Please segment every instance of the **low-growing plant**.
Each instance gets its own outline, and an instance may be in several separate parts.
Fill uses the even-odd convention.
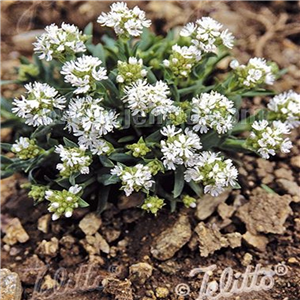
[[[62,23],[60,27],[53,24],[45,28],[45,33],[38,37],[35,43],[33,61],[21,57],[17,83],[24,84],[25,94],[11,102],[2,98],[3,127],[12,127],[16,139],[13,144],[2,143],[2,176],[6,177],[18,172],[26,172],[30,183],[25,186],[36,203],[47,200],[54,221],[62,216],[71,217],[74,209],[89,205],[100,213],[105,209],[107,201],[115,201],[119,189],[129,196],[137,191],[145,194],[141,209],[156,214],[167,202],[173,212],[179,202],[188,207],[195,207],[196,198],[208,193],[215,197],[229,188],[239,188],[237,166],[240,162],[233,158],[236,152],[254,152],[267,159],[279,152],[288,153],[293,144],[286,136],[292,128],[300,125],[300,95],[292,91],[275,96],[274,92],[264,88],[271,85],[281,74],[275,64],[262,58],[252,58],[244,65],[233,59],[226,70],[219,68],[219,63],[230,55],[229,50],[234,46],[234,37],[223,25],[209,17],[204,17],[183,27],[172,30],[164,37],[156,35],[150,31],[151,21],[146,19],[145,13],[137,7],[130,10],[125,2],[112,4],[110,12],[100,14],[97,23],[115,30],[102,36],[100,44],[92,44],[92,24],[87,25],[82,33],[75,25]],[[242,114],[242,101],[256,96],[273,96],[265,108],[252,115]]]

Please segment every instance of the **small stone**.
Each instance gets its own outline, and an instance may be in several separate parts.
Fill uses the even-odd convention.
[[[174,275],[178,273],[180,271],[181,267],[181,266],[177,261],[173,260],[168,260],[158,265],[158,268],[164,273],[170,275]]]
[[[300,218],[296,218],[294,219],[295,225],[295,227],[296,231],[300,232]]]
[[[100,227],[102,223],[102,221],[97,215],[93,213],[89,213],[81,220],[79,224],[79,228],[87,235],[92,235],[96,233]]]
[[[6,269],[0,269],[0,298],[3,300],[21,300],[22,296],[22,288],[20,279],[17,273],[11,272],[10,270]]]
[[[142,285],[143,284],[145,283],[147,279],[151,277],[153,269],[153,268],[150,264],[142,262],[129,266],[129,278],[132,282],[136,282]]]
[[[253,260],[253,256],[249,253],[245,253],[245,256],[244,254],[241,264],[242,262],[242,265],[246,267],[251,264],[252,260]]]
[[[222,235],[219,230],[215,224],[209,224],[207,225],[202,222],[196,226],[195,231],[198,236],[199,244],[200,256],[207,257],[211,254],[220,249],[224,247],[228,247],[235,248],[241,246],[241,238],[242,238],[241,234],[236,232],[227,234],[226,235]]]
[[[67,249],[72,249],[74,244],[75,244],[76,240],[73,236],[69,235],[66,235],[62,237],[59,242],[61,245]]]
[[[44,278],[44,280],[41,286],[41,289],[44,290],[52,289],[58,285],[58,282],[56,280],[52,279],[50,275],[46,275]]]
[[[233,213],[235,212],[235,208],[232,206],[230,206],[225,203],[221,203],[218,207],[217,209],[218,213],[223,220],[225,220],[231,217],[232,217]]]
[[[262,183],[266,185],[267,185],[273,182],[275,178],[275,176],[271,174],[267,174],[266,176],[262,178]]]
[[[288,259],[288,263],[291,264],[299,264],[299,261],[294,257],[292,257]]]
[[[43,240],[38,246],[36,250],[36,253],[42,256],[56,257],[58,253],[59,246],[59,242],[57,238],[56,237],[52,237],[50,241]]]
[[[275,163],[262,158],[260,158],[256,159],[256,161],[257,167],[266,171],[266,173],[272,173],[274,169]]]
[[[225,192],[216,197],[214,197],[209,194],[204,195],[203,197],[197,200],[197,206],[196,210],[195,215],[200,221],[202,221],[206,219],[212,215],[218,206],[219,205],[224,202],[228,198],[231,191],[230,190],[226,190]]]
[[[293,157],[292,157],[290,161],[291,166],[296,168],[300,169],[300,155],[298,155]]]
[[[266,247],[268,243],[268,238],[262,235],[253,235],[248,231],[242,236],[244,241],[250,246],[251,246],[255,249],[261,252],[265,252],[266,251]]]
[[[103,280],[102,281],[102,285],[104,288],[104,292],[107,293],[114,295],[114,299],[121,300],[133,300],[133,295],[131,286],[131,282],[128,280],[122,281],[118,279],[110,277],[108,277]]]
[[[117,240],[120,236],[121,235],[121,231],[119,230],[117,230],[113,228],[106,228],[100,231],[104,233],[103,234],[105,238],[105,240],[109,243],[110,243]]]
[[[292,200],[292,198],[288,195],[281,196],[277,194],[273,193],[269,193],[261,189],[256,189],[253,194],[250,198],[249,202],[239,208],[236,215],[243,221],[246,225],[247,230],[253,234],[260,232],[267,233],[282,234],[285,230],[284,224],[287,218],[292,212],[292,211],[289,205]]]
[[[98,245],[100,250],[105,253],[108,254],[110,251],[110,247],[106,240],[98,233],[96,233],[95,236],[97,245]]]
[[[15,219],[11,219],[6,229],[6,234],[3,239],[3,242],[9,245],[13,245],[17,243],[17,242],[24,243],[28,241],[29,239],[29,237],[27,233],[24,229],[19,219],[17,218],[13,218]]]
[[[160,287],[156,288],[156,293],[155,291],[156,297],[160,298],[164,298],[168,297],[169,293],[169,290],[165,287]]]
[[[161,260],[166,260],[173,257],[177,251],[181,249],[190,239],[192,234],[191,226],[187,215],[181,215],[178,219],[173,226],[161,232],[155,240],[151,248],[151,253],[156,259]]]
[[[278,179],[277,182],[281,188],[282,188],[289,194],[293,196],[299,196],[300,194],[300,188],[296,182],[285,179]]]
[[[100,251],[101,251],[107,254],[110,252],[110,248],[108,244],[104,238],[97,232],[94,236],[87,235],[85,239],[80,241],[80,242],[83,246],[89,255],[100,255]]]
[[[286,179],[292,181],[294,180],[293,173],[291,170],[288,170],[284,168],[279,168],[274,171],[275,176],[280,179],[281,178]]]
[[[38,219],[38,224],[37,226],[38,230],[42,231],[44,233],[48,233],[50,221],[51,221],[51,215],[49,214],[47,214],[43,216]]]

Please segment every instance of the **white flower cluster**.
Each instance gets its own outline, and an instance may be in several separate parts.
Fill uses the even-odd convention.
[[[275,121],[269,124],[267,120],[263,120],[259,121],[255,121],[252,125],[252,131],[249,136],[246,143],[247,147],[258,152],[264,159],[269,159],[271,154],[273,157],[276,153],[276,151],[280,151],[283,153],[288,153],[292,147],[292,144],[289,138],[285,138],[282,136],[290,133],[290,129],[288,125],[279,121]]]
[[[170,68],[174,75],[180,77],[188,77],[188,76],[196,62],[198,62],[201,58],[201,51],[198,50],[195,46],[191,46],[187,47],[188,46],[181,47],[176,44],[172,48],[172,53],[169,58],[168,60],[164,60],[163,63],[166,67]]]
[[[252,88],[262,84],[272,85],[275,81],[275,77],[272,70],[272,67],[268,65],[265,59],[256,57],[250,59],[247,65],[240,65],[237,60],[233,60],[230,64],[231,68],[233,68],[238,76],[238,78],[241,84],[249,88]]]
[[[220,134],[224,134],[233,127],[234,119],[234,115],[236,111],[234,107],[234,103],[223,95],[213,91],[209,93],[204,93],[199,96],[192,99],[192,113],[191,119],[194,125],[193,130],[198,131],[201,133],[206,133],[210,128],[216,130]]]
[[[111,6],[111,11],[108,13],[102,13],[98,18],[97,22],[101,24],[102,26],[113,27],[117,35],[124,37],[134,36],[135,37],[140,36],[144,27],[148,28],[151,24],[151,21],[145,18],[145,12],[138,7],[137,6],[132,9],[128,9],[126,2],[120,2],[118,3],[113,3]]]
[[[64,23],[62,23],[61,28],[54,24],[50,25],[45,28],[46,33],[37,38],[37,42],[33,43],[34,47],[34,51],[39,54],[39,59],[46,59],[46,61],[50,61],[54,58],[60,59],[64,58],[68,55],[72,55],[76,53],[86,52],[86,47],[84,43],[87,39],[87,37],[79,31],[78,27]]]
[[[100,138],[113,130],[120,125],[117,121],[117,114],[112,110],[109,111],[100,106],[101,99],[94,99],[89,96],[87,96],[83,98],[78,97],[71,99],[70,103],[66,112],[65,113],[64,118],[67,122],[67,127],[75,136],[79,137],[78,140],[79,145],[90,149],[92,153],[100,155],[104,153],[109,153],[112,149],[111,144]]]
[[[107,79],[107,70],[103,67],[99,66],[103,63],[99,58],[91,56],[84,55],[78,58],[74,61],[69,61],[64,64],[61,71],[61,75],[65,75],[65,82],[69,83],[73,86],[77,88],[74,93],[78,94],[87,92],[96,89],[96,82]]]
[[[173,125],[168,125],[161,130],[162,135],[166,136],[168,140],[161,140],[161,151],[163,155],[162,159],[165,167],[170,170],[175,170],[177,165],[193,166],[196,163],[198,155],[197,155],[196,151],[201,149],[202,147],[199,136],[191,130],[186,128],[183,134],[182,129],[178,129]]]
[[[72,174],[79,172],[82,174],[88,174],[89,172],[89,165],[90,165],[92,161],[91,156],[87,155],[86,156],[85,149],[82,145],[80,148],[69,148],[63,146],[63,145],[59,145],[55,147],[55,152],[59,154],[61,159],[62,163],[57,164],[56,168],[60,171],[60,175],[64,177],[68,177]]]
[[[216,52],[218,46],[223,45],[228,48],[232,48],[234,39],[233,35],[227,30],[222,30],[223,25],[213,19],[209,17],[204,17],[193,23],[189,23],[183,27],[180,33],[181,36],[187,37],[191,37],[192,45],[205,52]]]
[[[112,175],[116,175],[121,179],[122,183],[122,187],[121,189],[125,191],[126,196],[128,196],[134,191],[138,192],[138,191],[142,190],[146,192],[148,192],[154,183],[152,179],[152,174],[150,168],[141,164],[138,164],[132,167],[124,167],[120,165],[112,169],[111,172]]]
[[[202,183],[204,186],[204,193],[209,193],[213,196],[217,196],[224,191],[226,187],[233,186],[233,188],[236,184],[238,173],[237,169],[233,165],[230,159],[223,160],[225,159],[218,154],[220,153],[215,153],[208,151],[203,151],[199,156],[196,166],[190,168],[185,171],[185,180],[188,182],[193,181],[197,183]]]
[[[293,91],[289,91],[280,94],[272,98],[268,104],[268,109],[271,111],[270,114],[272,120],[280,120],[287,123],[291,128],[295,128],[300,126],[300,95]]]
[[[45,193],[45,197],[48,201],[52,202],[51,203],[48,208],[48,211],[53,213],[52,218],[53,222],[54,221],[58,219],[63,215],[68,218],[72,216],[73,212],[74,209],[79,207],[80,195],[80,193],[82,189],[79,185],[74,185],[76,186],[71,186],[68,191],[66,190],[61,191],[47,190]]]
[[[118,74],[116,78],[116,81],[123,84],[128,85],[140,79],[142,79],[147,76],[147,70],[143,69],[143,61],[142,59],[138,59],[134,57],[129,57],[128,62],[118,61]]]
[[[14,99],[13,105],[17,107],[12,108],[12,112],[18,116],[26,119],[25,123],[33,126],[48,125],[53,122],[55,115],[54,109],[63,110],[65,106],[66,99],[58,94],[58,92],[52,87],[45,83],[34,82],[33,84],[31,83],[24,85],[27,91],[27,95],[26,99],[22,94],[20,101],[19,99]]]
[[[151,113],[155,116],[161,115],[165,118],[168,114],[173,113],[176,109],[173,101],[168,96],[170,93],[168,86],[165,82],[161,81],[157,81],[154,86],[150,84],[145,81],[139,80],[128,87],[127,85],[124,90],[125,94],[123,98],[123,102],[128,103],[128,106],[131,111],[133,116],[140,114],[145,117],[147,113]]]
[[[19,139],[15,141],[15,142],[12,146],[11,151],[17,155],[20,159],[30,159],[35,157],[41,154],[42,150],[38,145],[37,147],[35,140],[31,139],[30,139],[27,137],[20,137]]]

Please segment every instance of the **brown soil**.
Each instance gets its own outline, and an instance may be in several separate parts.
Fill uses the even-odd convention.
[[[189,273],[193,268],[209,266],[215,264],[217,268],[211,277],[210,281],[218,279],[225,268],[232,267],[235,271],[246,272],[245,256],[252,255],[251,265],[260,264],[265,267],[274,267],[279,264],[284,264],[289,272],[283,276],[275,276],[275,286],[269,291],[254,292],[235,295],[226,299],[261,300],[298,300],[300,296],[300,230],[299,177],[300,131],[294,130],[292,136],[294,147],[291,153],[274,158],[265,163],[254,156],[241,156],[237,157],[245,164],[240,168],[241,191],[232,192],[226,200],[226,204],[231,207],[238,198],[249,204],[257,192],[256,188],[263,184],[267,185],[280,195],[291,195],[288,205],[292,208],[292,213],[285,207],[287,219],[282,233],[259,232],[269,240],[265,251],[260,251],[243,242],[242,246],[234,249],[225,247],[206,257],[200,256],[197,238],[194,232],[189,243],[183,246],[174,256],[163,262],[152,257],[151,250],[158,236],[168,228],[172,228],[180,216],[187,214],[193,231],[199,222],[193,209],[183,209],[171,215],[166,208],[156,217],[142,213],[139,209],[122,207],[113,204],[101,215],[102,223],[98,231],[108,243],[110,248],[109,254],[104,253],[102,243],[87,249],[83,242],[85,235],[78,225],[81,219],[87,214],[88,210],[79,210],[71,220],[64,219],[50,223],[48,232],[44,233],[37,229],[37,220],[48,213],[45,204],[34,206],[19,185],[25,180],[20,177],[13,177],[2,182],[2,239],[5,235],[6,225],[12,217],[17,217],[30,237],[29,241],[9,246],[2,243],[2,266],[17,272],[20,276],[23,288],[23,299],[140,299],[149,300],[165,296],[156,288],[165,288],[170,292],[166,299],[184,299],[176,293],[176,286],[182,283],[187,284],[191,290],[186,299],[197,299],[203,276],[189,277]],[[300,76],[300,3],[280,1],[268,2],[191,2],[187,1],[173,2],[161,2],[149,1],[139,3],[153,21],[153,26],[156,31],[162,33],[175,26],[204,15],[209,15],[226,25],[237,37],[238,43],[234,52],[239,59],[244,62],[251,56],[263,56],[278,63],[281,68],[287,68],[287,72],[274,88],[278,91],[290,89],[300,92],[299,80]],[[62,1],[35,2],[2,1],[2,79],[11,79],[15,77],[13,67],[17,65],[17,58],[21,55],[30,56],[32,37],[24,32],[43,28],[47,24],[64,21],[75,24],[82,28],[90,21],[95,21],[100,12],[107,9],[109,2],[79,1],[66,2]],[[216,208],[212,215],[204,220],[206,224],[215,223],[223,235],[236,232],[244,234],[248,228],[235,212],[223,222]],[[144,283],[139,280],[145,275],[135,277],[129,273],[129,266],[145,261],[153,267],[153,273]],[[3,89],[4,97],[15,97],[19,92],[13,84]],[[251,110],[264,104],[264,99],[256,98],[247,104]],[[34,284],[43,282],[44,294],[34,292]],[[54,293],[53,289],[46,289],[54,285],[52,278],[63,287]],[[101,36],[102,30],[95,23],[95,41]],[[281,207],[283,198],[277,197],[274,206]],[[258,213],[257,220],[267,219],[266,215]],[[2,132],[2,139],[9,139],[9,132]],[[74,282],[66,287],[66,278]],[[85,276],[89,276],[88,287],[85,281]],[[43,240],[53,244],[41,245]],[[99,246],[102,250],[101,255],[92,251],[99,251]],[[293,187],[287,185],[284,180],[292,183]],[[88,268],[81,272],[82,265]],[[99,284],[91,286],[97,279]],[[78,277],[79,285],[74,283]],[[175,233],[172,239],[178,239]],[[58,238],[58,245],[53,238]],[[63,277],[63,269],[67,274]],[[274,224],[278,225],[276,218]]]

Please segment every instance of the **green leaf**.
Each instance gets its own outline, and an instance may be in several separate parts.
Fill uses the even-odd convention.
[[[145,141],[146,143],[157,142],[161,140],[162,139],[162,135],[160,131],[160,129],[151,134],[147,137],[146,137]]]
[[[203,190],[201,186],[197,183],[193,181],[189,181],[191,182],[188,182],[188,184],[193,191],[195,192],[198,197],[202,197],[203,195]]]
[[[98,198],[98,203],[96,212],[100,215],[105,209],[107,204],[110,191],[111,187],[109,186],[104,186],[106,187],[102,187],[99,193]]]
[[[117,175],[105,174],[99,174],[97,178],[98,182],[102,183],[104,186],[111,185],[118,183],[120,180],[120,179]]]
[[[235,189],[241,189],[241,187],[239,183],[235,181],[233,185],[232,183],[232,188]]]
[[[134,140],[135,138],[135,136],[131,136],[133,135],[129,136],[126,136],[121,138],[116,142],[121,143],[126,143]]]
[[[1,179],[3,179],[7,178],[11,176],[15,173],[15,170],[9,169],[5,170],[1,170]]]
[[[91,22],[84,28],[83,33],[86,35],[91,36],[93,33],[93,23]]]
[[[11,84],[15,83],[19,83],[19,81],[15,80],[1,80],[0,82],[0,86]]]
[[[63,137],[63,140],[66,147],[73,148],[78,148],[78,145],[74,142],[65,137]]]
[[[80,198],[78,202],[79,206],[83,208],[86,207],[90,206],[89,205],[88,203],[81,198]]]
[[[267,90],[261,89],[263,90],[249,91],[244,93],[240,96],[247,97],[264,96],[271,96],[276,95],[276,92],[275,91]]]
[[[276,194],[276,192],[272,189],[266,185],[265,184],[261,184],[261,187],[267,192],[272,194]]]
[[[11,149],[12,145],[8,143],[0,143],[0,146],[1,150],[10,151],[11,151]]]
[[[181,194],[183,190],[185,181],[184,180],[184,167],[180,166],[175,170],[174,186],[173,193],[174,198],[178,198]]]
[[[1,155],[1,164],[12,164],[13,162],[13,160],[3,155]]]
[[[112,153],[109,157],[110,159],[114,161],[126,163],[127,162],[134,160],[135,159],[131,156],[127,154],[123,153]]]
[[[110,159],[103,155],[101,155],[100,154],[99,159],[101,163],[104,167],[108,167],[111,168],[115,166],[113,162]]]

